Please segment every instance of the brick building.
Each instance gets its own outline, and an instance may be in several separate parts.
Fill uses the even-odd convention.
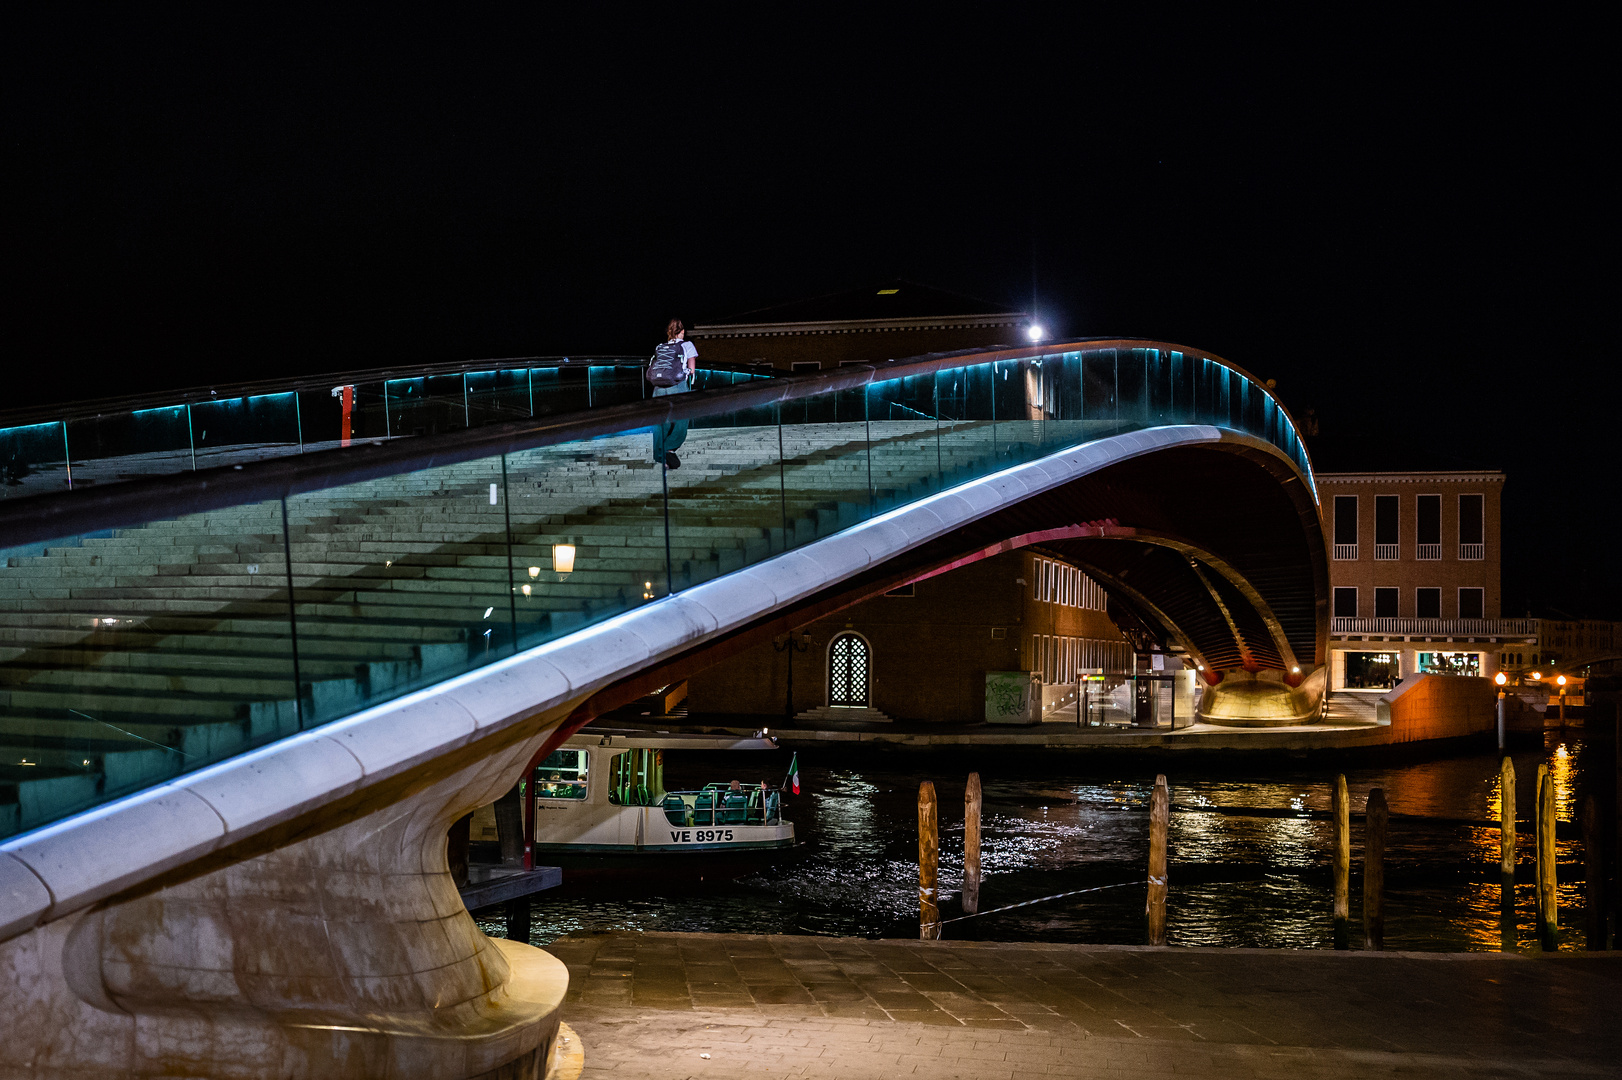
[[[1104,592],[1078,569],[1036,548],[995,556],[868,600],[795,631],[792,652],[783,641],[759,646],[690,678],[687,704],[692,714],[782,716],[788,691],[788,664],[794,663],[792,713],[812,719],[893,719],[966,723],[985,719],[985,685],[987,672],[1038,672],[1045,685],[1073,684],[1079,670],[1132,670],[1133,649],[1108,616]]]
[[[1492,676],[1503,654],[1527,654],[1536,650],[1537,620],[1501,618],[1500,569],[1501,471],[1320,472],[1316,475],[1326,538],[1331,542],[1331,689],[1384,689],[1416,671]]]
[[[872,363],[933,353],[994,345],[1025,343],[1031,320],[1026,312],[906,281],[896,280],[869,287],[800,300],[695,325],[687,332],[707,364],[763,365],[786,371],[812,371],[848,363]]]

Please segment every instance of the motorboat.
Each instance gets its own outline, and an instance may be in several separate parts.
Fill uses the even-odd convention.
[[[530,834],[535,854],[618,854],[739,851],[790,847],[795,841],[794,825],[782,817],[781,790],[763,782],[717,781],[695,790],[666,790],[664,783],[664,755],[669,751],[778,750],[777,741],[765,735],[749,737],[621,730],[587,729],[567,739],[531,773],[527,786]]]

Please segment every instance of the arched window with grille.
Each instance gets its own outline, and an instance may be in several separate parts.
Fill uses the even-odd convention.
[[[869,645],[859,634],[843,633],[834,638],[829,648],[829,704],[833,707],[868,707],[870,703],[871,666]]]

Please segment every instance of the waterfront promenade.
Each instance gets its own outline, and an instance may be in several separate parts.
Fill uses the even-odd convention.
[[[1622,957],[1606,954],[1544,956],[1193,949],[712,934],[577,932],[548,946],[572,973],[562,1018],[581,1036],[587,1078],[921,1077],[939,1080],[1044,1076],[1130,1080],[1137,1077],[1322,1078],[1422,1075],[1431,1078],[1616,1076],[1622,1048],[1615,1001],[1622,990]]]

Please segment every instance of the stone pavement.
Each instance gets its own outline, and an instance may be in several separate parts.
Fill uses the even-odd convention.
[[[1414,1075],[1440,1078],[1622,1076],[1622,956],[1611,954],[1533,957],[1493,954],[1352,953],[882,940],[715,934],[580,932],[548,946],[571,970],[571,986],[561,1014],[581,1035],[587,1078],[788,1077],[1111,1077],[1327,1078]]]

